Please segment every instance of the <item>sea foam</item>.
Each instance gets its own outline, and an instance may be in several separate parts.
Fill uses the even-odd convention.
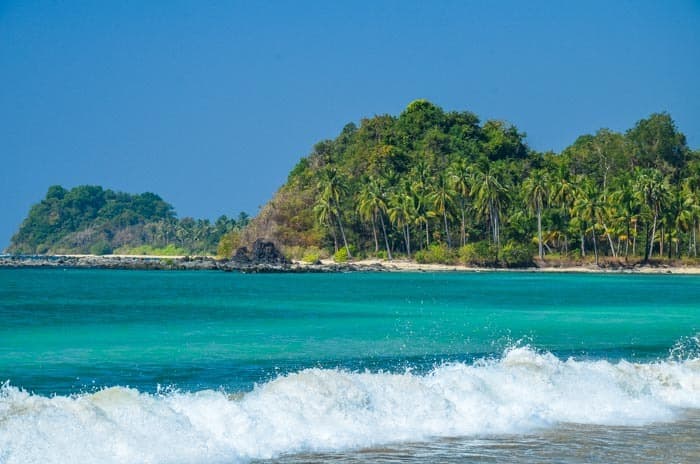
[[[636,425],[673,420],[685,409],[700,408],[700,359],[671,360],[645,364],[625,362],[562,360],[551,354],[520,347],[508,350],[501,359],[439,365],[427,374],[353,372],[329,369],[308,369],[282,376],[241,395],[230,395],[221,391],[175,392],[148,394],[124,387],[111,387],[92,394],[48,397],[31,394],[6,384],[0,390],[0,463],[64,462],[103,463],[143,462],[150,463],[245,462],[255,458],[270,458],[286,453],[367,447],[384,443],[425,440],[437,437],[522,433],[562,423],[614,425]]]

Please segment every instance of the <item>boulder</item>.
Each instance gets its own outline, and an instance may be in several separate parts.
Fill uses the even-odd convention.
[[[262,265],[288,265],[290,263],[276,247],[273,242],[257,239],[252,246],[252,250],[249,251],[247,247],[242,247],[238,248],[230,260],[239,265],[251,265],[255,266]]]
[[[265,264],[276,265],[289,264],[289,261],[284,256],[276,247],[273,242],[272,242],[259,239],[254,242],[251,254],[251,261],[256,264]]]

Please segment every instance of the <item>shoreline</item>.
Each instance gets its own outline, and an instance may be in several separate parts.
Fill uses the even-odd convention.
[[[210,256],[166,256],[144,255],[3,255],[0,259],[0,268],[71,268],[94,269],[155,270],[216,270],[228,272],[235,271],[247,273],[323,273],[346,272],[458,272],[463,273],[496,272],[579,273],[675,274],[682,275],[700,275],[700,266],[694,265],[673,266],[669,264],[649,265],[630,265],[624,266],[617,263],[603,267],[592,264],[549,264],[520,268],[479,267],[457,264],[421,264],[411,260],[401,259],[390,260],[368,259],[336,264],[333,260],[321,260],[320,264],[311,264],[295,261],[288,263],[271,263],[263,262],[243,263],[230,259],[220,259]]]

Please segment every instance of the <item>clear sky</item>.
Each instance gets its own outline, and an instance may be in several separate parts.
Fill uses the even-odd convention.
[[[399,114],[412,99],[426,98],[448,110],[471,110],[484,119],[506,119],[528,134],[527,142],[535,149],[560,151],[581,135],[605,127],[622,132],[652,112],[669,111],[693,148],[700,147],[700,2],[696,1],[365,1],[345,2],[323,1],[68,1],[0,0],[0,249],[5,247],[31,205],[42,199],[50,185],[94,184],[131,193],[155,192],[174,205],[179,215],[213,218],[245,211],[253,215],[285,180],[290,169],[319,140],[335,137],[346,123],[379,114]]]

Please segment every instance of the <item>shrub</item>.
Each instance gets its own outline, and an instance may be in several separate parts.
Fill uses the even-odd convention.
[[[94,255],[104,255],[112,253],[112,249],[110,245],[107,241],[102,240],[95,243],[89,248],[90,253]]]
[[[432,244],[429,248],[416,252],[414,257],[417,262],[422,264],[427,263],[452,264],[456,261],[455,251],[451,250],[444,244]]]
[[[338,250],[333,256],[333,260],[336,262],[342,263],[343,262],[347,262],[349,257],[348,254],[348,250],[344,246]],[[353,245],[349,245],[350,251],[352,255],[356,254],[356,250],[354,246]]]
[[[517,243],[512,241],[507,243],[502,247],[501,254],[501,261],[508,267],[524,267],[533,265],[533,261],[532,259],[534,250],[526,245]]]
[[[305,263],[312,264],[316,264],[320,263],[320,254],[318,253],[308,252],[302,257],[301,261]]]
[[[495,264],[496,260],[496,247],[487,241],[481,241],[479,242],[470,243],[461,247],[458,251],[459,261],[466,265],[486,266]]]
[[[375,254],[376,258],[381,259],[387,259],[388,257],[386,250],[380,250]]]

